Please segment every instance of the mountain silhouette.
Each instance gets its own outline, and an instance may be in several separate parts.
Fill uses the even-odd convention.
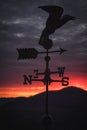
[[[53,120],[52,126],[50,126],[49,130],[59,130],[57,129],[64,130],[86,130],[87,128],[87,92],[81,89],[74,87],[69,87],[59,91],[49,91],[49,114],[52,116]],[[10,99],[4,99],[1,101],[2,99],[0,99],[0,102],[6,101],[6,103],[2,103],[2,104],[0,107],[0,129],[3,130],[19,130],[23,129],[27,130],[28,129],[33,130],[37,129],[39,130],[43,130],[45,129],[43,125],[42,124],[41,120],[45,113],[45,92],[40,94],[39,94],[29,98],[24,98],[22,97]],[[4,124],[6,125],[1,125]]]

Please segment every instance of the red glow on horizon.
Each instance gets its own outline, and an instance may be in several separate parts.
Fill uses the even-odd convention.
[[[0,87],[0,98],[4,98],[17,97],[28,97],[33,96],[37,94],[41,93],[45,91],[45,85],[43,85],[39,83],[37,87],[37,84],[36,84],[33,86],[28,85],[26,86],[22,85],[8,86],[4,87]],[[83,78],[72,78],[74,79],[70,79],[69,82],[69,86],[75,86],[80,88],[86,91],[87,91],[86,81],[87,82],[85,77],[85,79]],[[53,84],[49,86],[49,91],[52,90],[50,91],[55,91],[60,90],[67,87],[68,86],[61,86],[61,84],[59,83],[51,83]]]

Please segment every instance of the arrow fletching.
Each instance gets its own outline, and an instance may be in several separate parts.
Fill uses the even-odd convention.
[[[18,58],[19,60],[26,59],[35,59],[37,57],[38,53],[39,52],[35,49],[33,48],[28,48],[18,49],[17,47],[18,54],[19,54]]]

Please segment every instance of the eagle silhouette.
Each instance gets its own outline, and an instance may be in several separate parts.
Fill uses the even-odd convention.
[[[46,49],[50,49],[52,47],[53,43],[51,39],[49,39],[49,35],[50,35],[55,32],[55,30],[59,28],[69,21],[72,20],[76,19],[75,18],[74,16],[66,15],[62,16],[63,12],[64,12],[63,8],[58,6],[52,5],[53,6],[49,5],[47,6],[41,6],[37,7],[40,8],[49,13],[49,15],[46,22],[46,26],[42,32],[39,42],[40,46],[41,45]]]

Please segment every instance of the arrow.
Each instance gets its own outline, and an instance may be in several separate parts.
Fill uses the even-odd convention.
[[[50,51],[46,52],[47,51],[43,52],[39,52],[34,48],[27,48],[19,49],[17,48],[18,53],[19,55],[18,59],[36,59],[38,54],[43,54],[50,53],[54,53],[59,52],[60,56],[63,52],[68,51],[66,50],[61,48],[58,50],[54,51]]]
[[[63,52],[67,51],[67,50],[60,48],[60,50],[52,51],[48,51],[48,52],[49,53],[53,53],[60,52],[59,54],[61,55]],[[48,53],[45,52],[37,52],[41,54],[41,53]]]
[[[38,51],[36,49],[32,48],[27,48],[19,49],[17,48],[18,53],[19,55],[18,59],[35,59],[37,57],[38,53]]]
[[[63,52],[67,51],[67,50],[60,48],[60,56]]]

